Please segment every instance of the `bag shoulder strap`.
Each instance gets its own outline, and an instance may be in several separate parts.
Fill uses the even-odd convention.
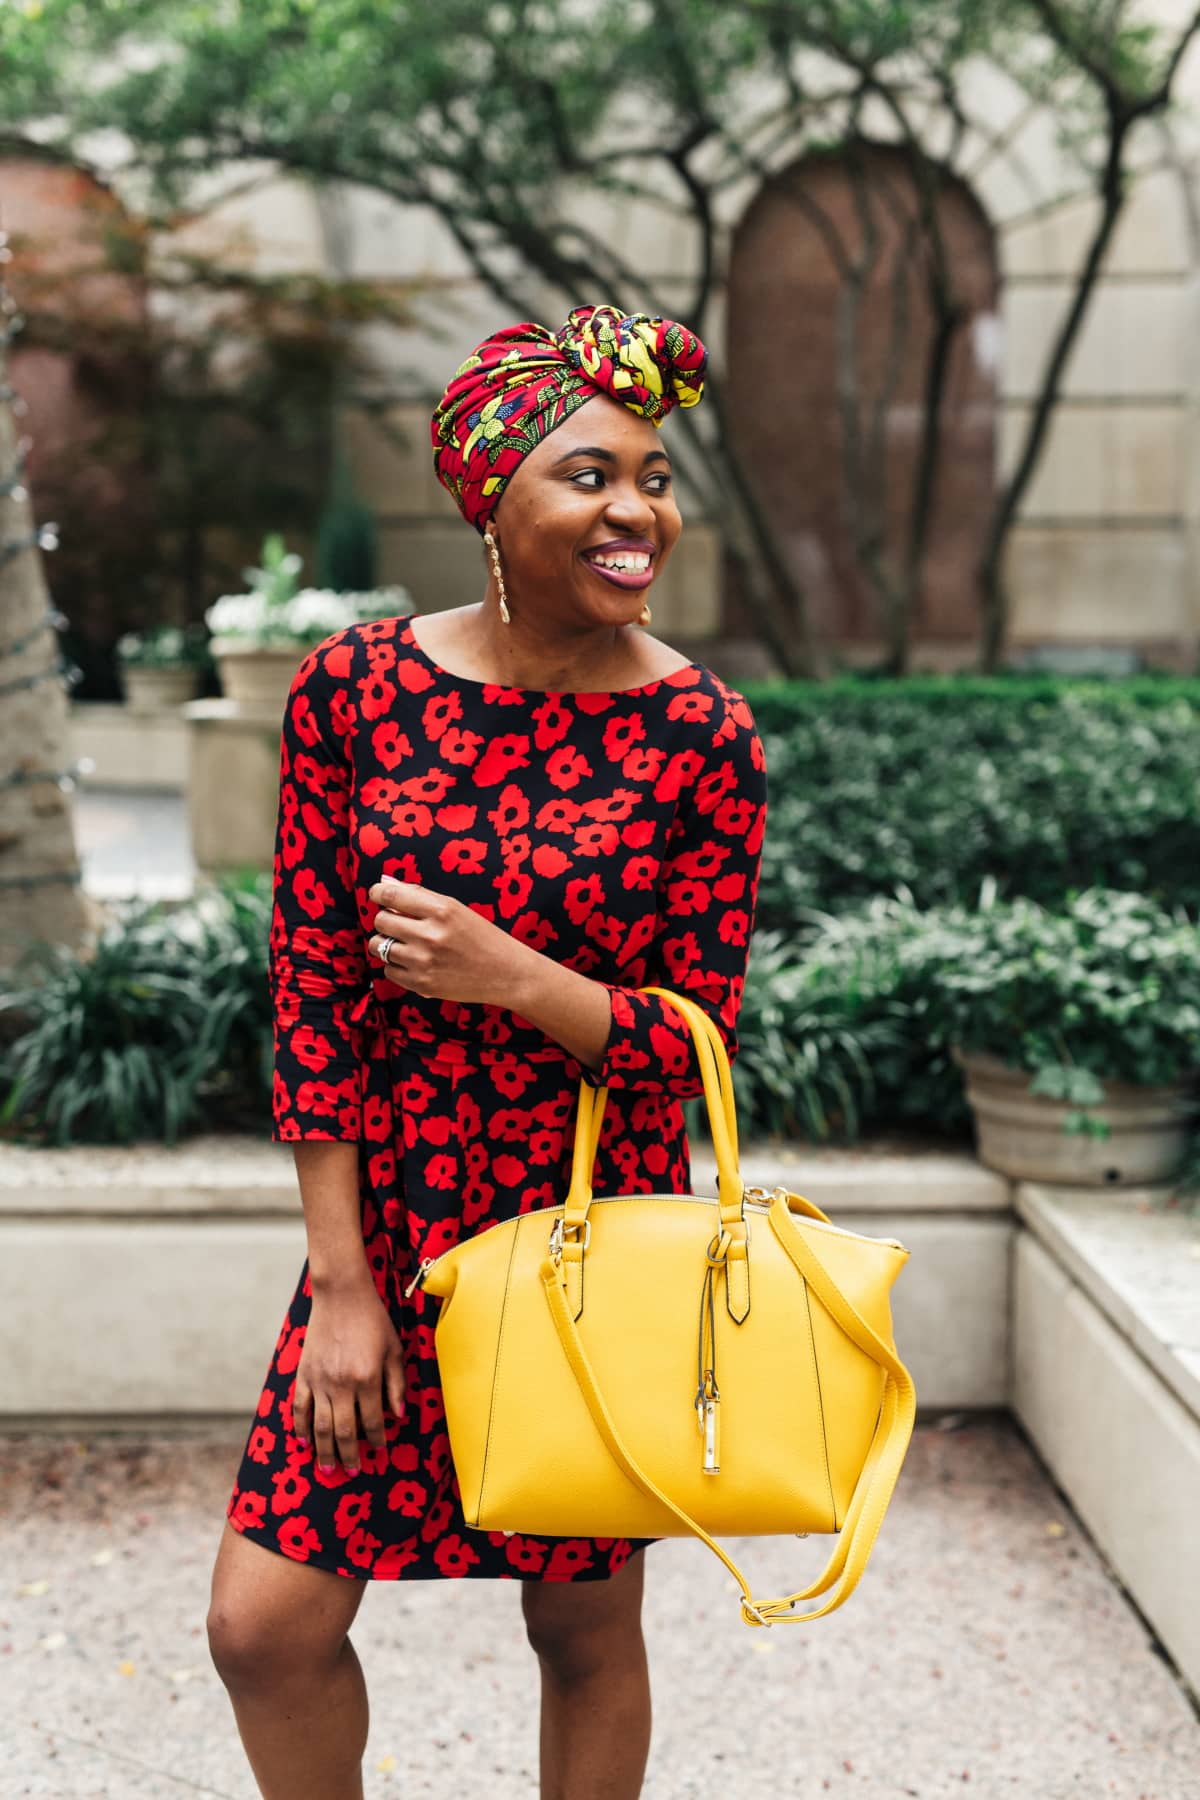
[[[841,1292],[789,1218],[785,1200],[779,1198],[769,1214],[774,1231],[792,1261],[844,1333],[885,1370],[884,1390],[874,1435],[841,1530],[839,1542],[821,1575],[809,1586],[788,1596],[754,1603],[742,1571],[714,1539],[651,1480],[626,1447],[606,1405],[566,1299],[557,1267],[548,1254],[541,1265],[541,1276],[559,1340],[594,1421],[616,1462],[637,1487],[666,1507],[718,1556],[739,1583],[742,1619],[749,1625],[806,1622],[835,1610],[849,1597],[866,1567],[908,1447],[915,1415],[915,1388],[907,1368]],[[841,1578],[840,1585],[823,1605],[801,1614],[793,1610],[797,1602],[824,1592]]]

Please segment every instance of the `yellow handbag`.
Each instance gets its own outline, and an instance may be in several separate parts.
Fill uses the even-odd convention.
[[[784,1189],[747,1188],[740,1175],[732,1075],[722,1039],[703,1008],[668,988],[646,986],[684,1014],[697,1050],[718,1170],[718,1195],[638,1194],[592,1197],[592,1175],[607,1093],[581,1080],[570,1188],[564,1204],[495,1224],[421,1265],[411,1285],[442,1299],[434,1340],[465,1521],[482,1530],[585,1537],[659,1537],[694,1533],[718,1555],[742,1588],[741,1615],[748,1625],[804,1622],[840,1607],[863,1573],[908,1448],[915,1414],[915,1387],[893,1344],[889,1291],[910,1252],[896,1240],[862,1236],[833,1225],[817,1205]],[[743,1574],[710,1533],[841,1535],[821,1576],[791,1596],[754,1602]],[[797,1613],[796,1603],[832,1589],[823,1605]]]

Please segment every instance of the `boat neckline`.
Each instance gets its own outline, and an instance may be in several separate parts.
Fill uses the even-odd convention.
[[[503,682],[485,681],[456,674],[440,665],[420,643],[412,629],[411,615],[402,615],[402,631],[409,646],[428,667],[443,679],[478,690],[491,689],[498,693],[533,695],[540,698],[619,698],[646,693],[666,683],[672,683],[680,677],[701,671],[704,665],[693,661],[643,684],[620,690],[537,690]]]

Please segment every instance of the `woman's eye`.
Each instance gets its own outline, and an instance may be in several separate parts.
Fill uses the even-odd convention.
[[[660,484],[652,490],[657,494],[662,494],[666,492],[671,480],[670,475],[664,472],[651,477],[653,481]],[[579,472],[572,477],[572,481],[579,481],[585,476],[595,475],[603,479],[603,471],[596,469],[588,469]]]

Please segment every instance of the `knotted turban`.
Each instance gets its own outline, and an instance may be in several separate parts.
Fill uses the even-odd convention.
[[[676,322],[640,313],[624,315],[612,306],[577,306],[557,332],[527,321],[504,328],[480,344],[455,372],[432,416],[431,435],[437,476],[454,498],[464,516],[482,534],[516,468],[536,445],[587,401],[604,393],[659,426],[675,405],[693,406],[701,399],[708,358],[700,338]]]

